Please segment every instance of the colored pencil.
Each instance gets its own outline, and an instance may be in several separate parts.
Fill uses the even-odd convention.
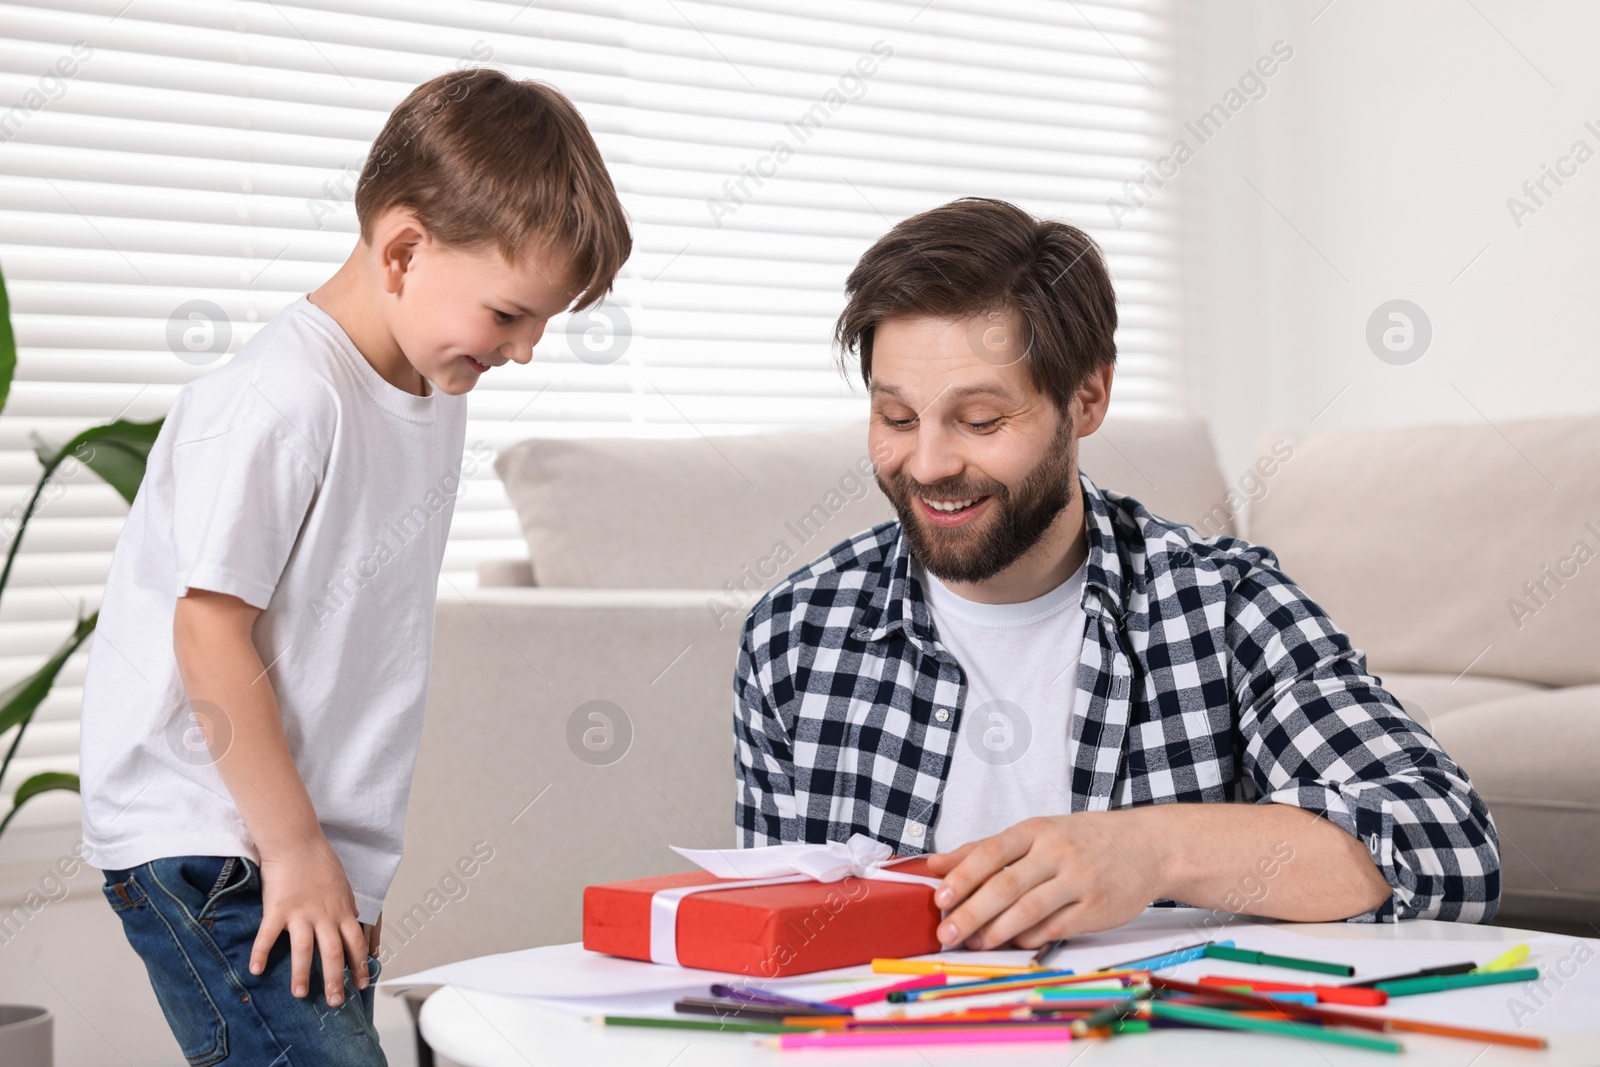
[[[945,1000],[913,1004],[891,1009],[887,1014],[891,1018],[916,1019],[941,1016],[952,1013],[1001,1009],[1016,1010],[1039,1003],[1026,990],[951,1001]],[[1076,1003],[1059,1002],[1049,1006],[1062,1011],[1079,1010]],[[1089,1001],[1091,1007],[1102,1001]],[[1126,990],[1119,992],[1122,997],[1128,995]]]
[[[1095,1004],[1114,1001],[1131,995],[1134,989],[1118,987],[1110,990],[1096,989],[1093,997],[1079,1001],[1045,1001],[1041,999],[1042,990],[1034,988],[1004,990],[954,999],[921,1000],[891,1007],[888,1013],[896,1017],[924,1017],[952,1012],[1004,1007],[1013,1008],[1031,1004],[1044,1004],[1059,1010],[1068,1010],[1080,1003]]]
[[[959,991],[970,989],[976,992],[1003,991],[1011,987],[1026,987],[1065,977],[1076,977],[1073,970],[1055,970],[1041,969],[1019,974],[977,979],[972,981],[951,983],[920,989],[902,991],[887,998],[890,1002],[897,1003],[909,1002],[938,993],[950,992],[954,995],[967,995]]]
[[[712,996],[733,1000],[746,1001],[751,1003],[791,1007],[836,1014],[851,1014],[848,1010],[829,1004],[809,1001],[766,990],[721,984],[714,984],[709,988]]]
[[[850,1031],[843,1033],[785,1033],[759,1043],[780,1049],[871,1047],[892,1047],[904,1045],[948,1045],[1070,1041],[1074,1035],[1067,1025],[1016,1027],[993,1026],[963,1030],[924,1030],[896,1032]]]
[[[852,1008],[889,999],[891,994],[946,985],[948,978],[941,973],[914,977],[904,981],[870,990],[829,999],[823,1003],[842,1008]]]
[[[1064,1000],[1093,999],[1101,998],[1122,999],[1130,995],[1125,987],[1103,988],[1096,986],[1088,988],[1073,986],[1052,986],[1039,988],[1036,992],[1036,997],[1043,1001]]]
[[[1260,965],[1302,970],[1347,977],[1355,974],[1355,968],[1350,965],[1286,956],[1234,947],[1231,942],[1221,942],[1205,947],[1205,957]]]
[[[1043,967],[1051,956],[1067,943],[1067,939],[1057,939],[1046,942],[1034,955],[1031,959],[1032,966]]]
[[[1070,969],[1046,969],[1042,968],[1018,974],[990,977],[964,983],[947,983],[943,988],[947,989],[962,985],[1026,985],[1050,979],[1072,976],[1076,976],[1076,972]]]
[[[1530,952],[1529,946],[1525,944],[1519,944],[1487,963],[1476,969],[1477,972],[1493,972],[1511,969],[1526,960]]]
[[[1158,958],[1162,956],[1184,953],[1196,950],[1200,950],[1218,942],[1213,940],[1198,943],[1169,951],[1158,956],[1144,956],[1127,961],[1098,968],[1099,971],[1106,971],[1132,968],[1144,960]],[[1219,943],[1228,945],[1233,945],[1232,940]]]
[[[1032,967],[963,964],[940,961],[923,961],[888,958],[877,958],[870,961],[874,973],[917,975],[939,974],[969,977],[1000,977],[1022,974],[1041,969]]]
[[[1309,991],[1251,990],[1245,987],[1245,992],[1254,992],[1276,1003],[1315,1004],[1316,1000],[1315,994]]]
[[[906,1025],[934,1025],[954,1023],[980,1023],[989,1021],[1026,1020],[1037,1018],[1049,1018],[1058,1013],[1054,1009],[1026,1004],[1014,1004],[946,1012],[914,1017],[898,1016],[851,1019],[845,1027],[849,1029]]]
[[[1547,1048],[1547,1040],[1541,1037],[1366,1014],[1294,1004],[1276,1004],[1264,998],[1220,988],[1152,976],[1151,983],[1155,988],[1215,998],[1296,1018],[1339,1024],[1382,1032],[1413,1032],[1480,1042],[1536,1049]]]
[[[804,1009],[796,1006],[759,1004],[743,1001],[725,1000],[717,998],[683,997],[674,1002],[674,1011],[685,1014],[706,1015],[724,1018],[747,1020],[778,1020],[795,1017],[844,1018],[850,1013],[833,1010]]]
[[[1142,976],[1147,972],[1139,971],[1119,971],[1106,973],[1092,972],[1080,975],[1062,974],[1030,981],[977,981],[952,984],[927,989],[906,991],[889,998],[891,1002],[906,1003],[1007,991],[1016,988],[1033,988],[1120,979],[1126,984],[1134,976]]]
[[[1337,1003],[1355,1006],[1372,1007],[1385,1005],[1389,996],[1383,990],[1342,986],[1310,985],[1264,981],[1256,979],[1219,976],[1206,976],[1198,979],[1199,984],[1207,986],[1244,987],[1253,992],[1310,992],[1315,994],[1318,1002]]]
[[[1138,968],[1142,970],[1153,971],[1177,966],[1203,958],[1214,946],[1195,946],[1136,961],[1125,966]],[[1232,941],[1220,943],[1231,947]]]
[[[851,1032],[881,1030],[894,1030],[910,1028],[928,1028],[943,1029],[1003,1026],[1008,1027],[1025,1027],[1049,1025],[1057,1026],[1066,1025],[1073,1018],[1053,1015],[1033,1016],[1025,1012],[1001,1016],[950,1017],[910,1020],[879,1019],[867,1020],[855,1020],[846,1024],[843,1029]]]
[[[808,1025],[792,1026],[774,1022],[717,1021],[713,1019],[604,1015],[590,1017],[592,1021],[609,1026],[617,1026],[718,1031],[734,1033],[762,1033],[771,1034],[794,1033],[816,1029]]]
[[[1537,980],[1539,976],[1538,967],[1525,968],[1444,976],[1423,977],[1380,983],[1378,988],[1393,997],[1445,991],[1463,988]]]
[[[1231,1011],[1153,999],[1142,1006],[1156,1018],[1164,1017],[1211,1027],[1274,1034],[1379,1051],[1400,1052],[1403,1046],[1397,1041],[1302,1024],[1294,1021],[1250,1018]]]
[[[1384,983],[1422,977],[1468,973],[1476,969],[1476,964],[1470,961],[1461,963],[1425,968],[1410,972],[1379,978],[1343,983],[1341,988],[1374,988]]]
[[[1152,996],[1152,992],[1147,990],[1114,1004],[1096,1011],[1087,1017],[1072,1023],[1071,1028],[1076,1036],[1087,1036],[1089,1031],[1114,1024],[1135,1011],[1138,1007]]]

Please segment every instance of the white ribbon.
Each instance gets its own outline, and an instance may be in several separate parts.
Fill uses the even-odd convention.
[[[705,892],[804,882],[835,883],[852,876],[872,880],[939,886],[940,879],[887,870],[895,862],[890,846],[858,832],[846,842],[831,841],[825,844],[786,844],[746,849],[684,849],[673,846],[675,851],[717,877],[731,881],[664,889],[651,896],[650,949],[652,962],[679,966],[677,951],[677,918],[679,905],[686,896]]]

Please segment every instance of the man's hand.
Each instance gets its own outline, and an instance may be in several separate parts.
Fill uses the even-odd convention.
[[[1319,815],[1284,803],[1182,803],[1027,819],[996,835],[928,858],[929,870],[945,880],[934,896],[937,906],[951,911],[937,930],[941,944],[987,950],[1009,943],[1025,948],[1126,923],[1155,899],[1167,898],[1197,907],[1302,922],[1338,921],[1378,909],[1393,892],[1360,840]]]
[[[970,949],[992,949],[1009,943],[1033,949],[1048,941],[1117,926],[1137,916],[1149,903],[1163,895],[1157,888],[1160,851],[1141,831],[1141,820],[1131,811],[1085,813],[1028,819],[999,834],[967,844],[954,851],[929,856],[929,869],[945,880],[935,893],[935,904],[950,912],[938,928],[939,941],[947,947],[963,943]]]
[[[284,930],[289,934],[291,949],[291,986],[294,997],[307,996],[313,956],[320,951],[327,1005],[337,1008],[343,1004],[345,962],[347,955],[359,989],[366,989],[369,936],[358,919],[354,897],[342,866],[326,840],[280,854],[262,856],[263,919],[251,952],[250,972],[259,976],[265,969],[269,952]]]

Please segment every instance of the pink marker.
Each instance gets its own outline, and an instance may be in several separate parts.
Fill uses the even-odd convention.
[[[941,973],[921,976],[873,990],[853,994],[820,1002],[836,1007],[849,1008],[884,1000],[890,992],[915,990],[946,985],[947,981],[946,975]]]
[[[782,1049],[809,1049],[919,1045],[976,1044],[1071,1041],[1073,1036],[1070,1027],[1033,1026],[1026,1028],[1007,1028],[1002,1025],[964,1030],[935,1030],[928,1028],[895,1032],[863,1031],[800,1033],[785,1033],[759,1043]]]

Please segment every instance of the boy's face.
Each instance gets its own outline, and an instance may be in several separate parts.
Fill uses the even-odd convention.
[[[471,391],[482,375],[509,362],[528,363],[549,319],[567,308],[575,295],[569,281],[570,263],[556,252],[522,251],[508,264],[496,246],[451,247],[426,236],[412,244],[407,264],[399,272],[387,324],[407,360],[417,372],[446,394],[457,395]]]

